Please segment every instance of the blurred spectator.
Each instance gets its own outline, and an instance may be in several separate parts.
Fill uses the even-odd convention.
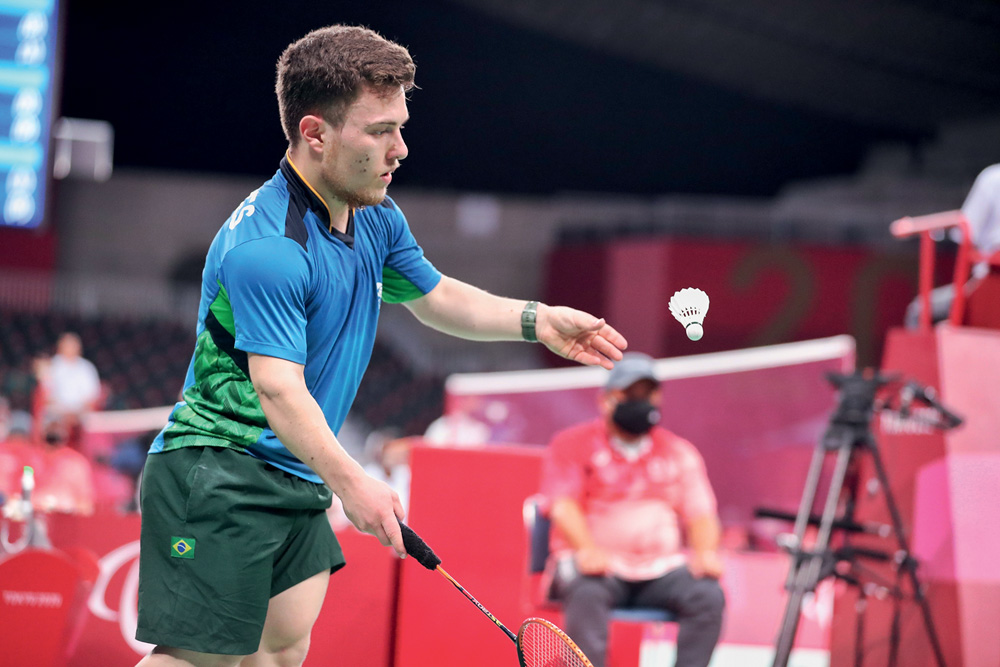
[[[1000,249],[1000,162],[984,168],[977,177],[962,206],[962,211],[969,223],[972,243],[985,259]]]
[[[5,441],[0,444],[0,491],[4,496],[6,507],[14,500],[21,498],[21,474],[25,466],[32,466],[35,474],[35,487],[32,497],[35,508],[42,512],[58,512],[88,515],[93,513],[95,496],[92,467],[86,457],[66,446],[69,428],[66,419],[48,417],[42,425],[42,442],[30,438],[24,429],[26,425],[14,423]]]
[[[363,467],[369,475],[388,484],[399,496],[405,513],[409,514],[408,509],[411,474],[409,463],[411,439],[402,436],[398,429],[387,428],[374,431],[366,439],[365,450],[370,462]]]
[[[20,497],[21,489],[21,474],[25,465],[35,466],[37,452],[30,445],[31,419],[23,412],[11,410],[7,399],[0,396],[0,505],[15,497]]]
[[[423,438],[429,443],[438,445],[470,446],[483,444],[489,441],[491,434],[491,429],[489,425],[481,421],[474,416],[480,406],[480,398],[475,396],[459,396],[451,399],[453,404],[448,412],[434,420],[426,429]]]
[[[0,375],[0,394],[8,399],[12,410],[17,409],[31,410],[32,406],[32,401],[38,382],[34,364],[25,359],[13,367],[8,367]]]
[[[705,667],[710,660],[721,631],[724,597],[717,579],[721,576],[720,529],[715,496],[708,480],[703,460],[694,446],[658,425],[661,391],[650,356],[627,352],[608,376],[600,404],[603,417],[556,433],[546,453],[541,485],[553,525],[549,568],[554,596],[563,601],[567,631],[597,667],[605,666],[609,616],[614,607],[656,607],[675,613],[678,623],[676,667]],[[682,536],[686,536],[690,554],[682,551]]]
[[[991,271],[989,258],[1000,250],[1000,162],[987,167],[980,172],[968,193],[961,209],[969,224],[971,242],[983,261],[974,266],[972,271],[973,277],[963,286],[967,297]],[[932,322],[939,322],[948,318],[955,295],[955,286],[950,283],[933,289],[930,294]],[[913,330],[918,327],[921,309],[919,294],[908,306],[905,317],[905,325]]]
[[[96,408],[101,392],[100,380],[95,366],[82,356],[82,344],[78,335],[67,331],[59,337],[56,348],[56,354],[52,357],[47,366],[40,366],[38,370],[45,395],[45,415],[54,418],[68,418],[67,426],[71,429],[75,428],[80,422],[82,415]]]
[[[42,464],[36,470],[36,488],[34,494],[36,508],[46,512],[59,512],[88,515],[93,513],[95,495],[91,463],[85,456],[67,446],[71,427],[66,417],[50,417],[43,423]]]

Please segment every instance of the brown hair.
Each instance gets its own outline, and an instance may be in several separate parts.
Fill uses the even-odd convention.
[[[388,92],[401,86],[407,92],[414,87],[415,66],[407,49],[384,38],[370,29],[354,26],[334,25],[315,30],[289,45],[278,60],[276,88],[282,125],[289,143],[294,144],[299,138],[298,124],[302,117],[312,114],[322,115],[328,122],[337,125],[343,122],[346,109],[359,96],[365,84]]]

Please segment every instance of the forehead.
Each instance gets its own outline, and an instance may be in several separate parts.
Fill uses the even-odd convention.
[[[345,118],[347,122],[363,125],[367,125],[380,122],[393,122],[401,125],[408,117],[405,94],[402,87],[376,89],[370,86],[364,86],[360,94],[346,110]]]
[[[643,395],[655,392],[660,389],[660,384],[650,379],[641,379],[624,388],[614,389],[608,391],[622,395]]]

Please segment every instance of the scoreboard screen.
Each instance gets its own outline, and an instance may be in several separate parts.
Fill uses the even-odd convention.
[[[58,0],[0,0],[0,225],[27,228],[38,227],[45,218],[46,193],[49,169],[49,145],[53,112],[53,94],[57,54]]]

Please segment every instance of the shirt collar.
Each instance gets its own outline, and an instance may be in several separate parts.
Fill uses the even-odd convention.
[[[306,200],[310,208],[330,230],[331,223],[331,213],[326,203],[311,184],[305,179],[292,161],[287,150],[285,156],[281,159],[280,170],[285,177],[291,187],[296,189]]]
[[[638,441],[627,442],[613,435],[609,435],[609,441],[611,448],[629,462],[635,462],[650,452],[653,446],[653,439],[649,434],[643,435]]]

